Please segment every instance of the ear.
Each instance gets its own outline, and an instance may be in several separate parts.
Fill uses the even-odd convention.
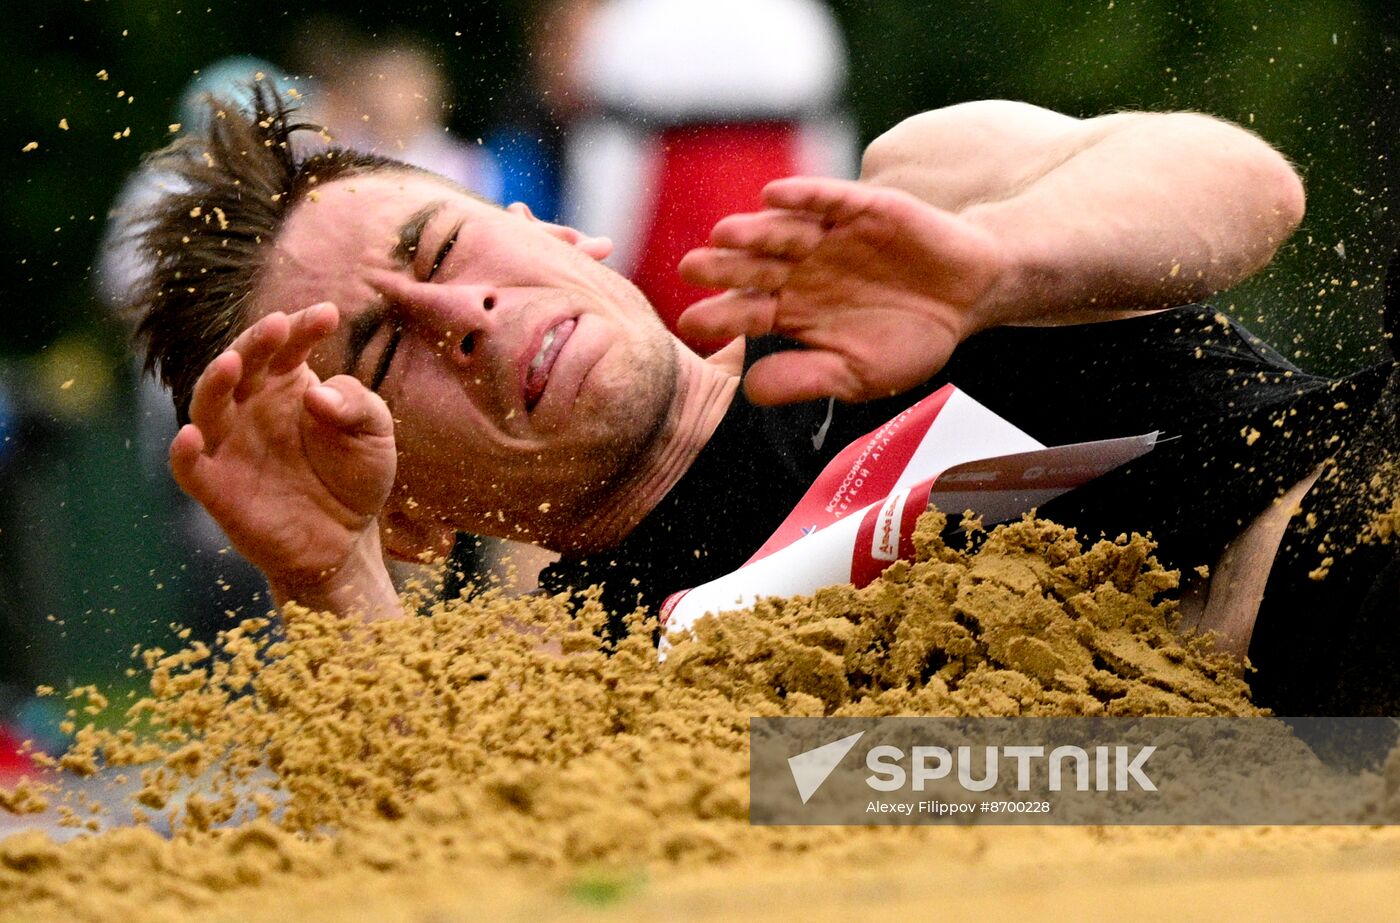
[[[535,224],[550,235],[579,250],[594,260],[601,261],[607,258],[614,249],[610,238],[589,236],[569,226],[546,222],[536,217],[524,202],[515,202],[507,207],[506,211]]]
[[[398,510],[382,515],[380,529],[383,548],[388,555],[399,560],[415,563],[422,563],[424,556],[434,559],[444,557],[451,551],[455,537],[455,530],[445,524],[431,520],[413,520]]]

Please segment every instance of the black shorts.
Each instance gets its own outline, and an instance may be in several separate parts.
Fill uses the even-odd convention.
[[[1271,573],[1248,654],[1258,673],[1251,679],[1257,702],[1283,715],[1400,715],[1400,539],[1359,541],[1380,512],[1395,503],[1400,482],[1400,366],[1392,365],[1380,395],[1303,502],[1303,513],[1292,520]],[[1393,351],[1400,328],[1400,251],[1388,270],[1385,315]]]

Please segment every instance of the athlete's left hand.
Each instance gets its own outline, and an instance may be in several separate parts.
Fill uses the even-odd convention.
[[[693,284],[730,291],[699,301],[680,316],[679,325],[687,334],[708,339],[780,333],[796,339],[808,348],[780,352],[758,361],[746,376],[745,389],[755,403],[778,404],[829,396],[852,402],[895,395],[925,382],[940,370],[962,339],[991,324],[997,287],[1009,263],[993,235],[977,225],[898,190],[843,180],[797,177],[771,182],[762,193],[766,211],[728,216],[713,228],[709,246],[691,251],[680,263],[680,274]]]

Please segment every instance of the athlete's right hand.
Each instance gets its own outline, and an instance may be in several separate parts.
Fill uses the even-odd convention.
[[[306,363],[312,348],[336,328],[340,318],[334,305],[321,304],[291,314],[271,313],[252,325],[206,368],[193,390],[189,423],[178,432],[170,447],[170,464],[178,484],[208,510],[238,551],[265,574],[279,600],[295,599],[308,605],[345,609],[355,595],[372,610],[383,603],[387,577],[380,552],[377,518],[389,494],[397,468],[392,419],[382,399],[349,376],[339,375],[322,382]]]

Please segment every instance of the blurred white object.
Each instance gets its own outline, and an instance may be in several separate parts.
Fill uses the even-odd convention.
[[[837,105],[846,77],[846,47],[832,12],[814,0],[619,0],[604,7],[594,19],[584,50],[584,65],[594,102],[604,108],[670,123],[708,119],[788,118],[797,113],[819,114]]]

